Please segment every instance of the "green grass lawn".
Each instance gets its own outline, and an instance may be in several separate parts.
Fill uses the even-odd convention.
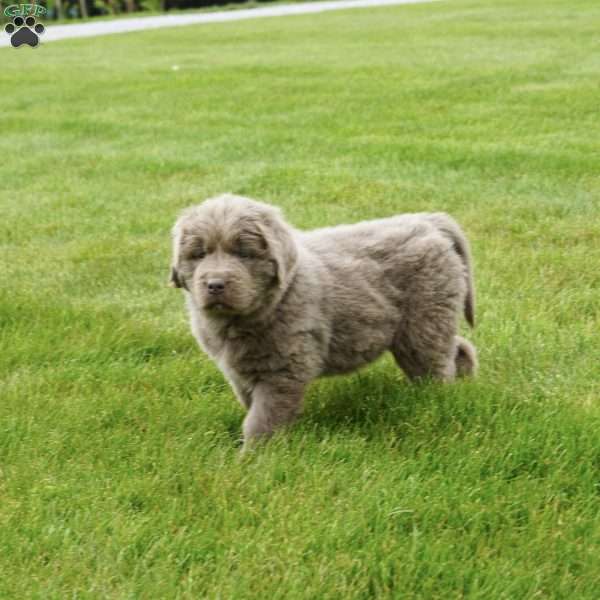
[[[1,48],[0,195],[0,599],[115,598],[249,598],[598,599],[600,591],[600,155],[599,148],[600,6],[596,0],[460,1],[184,28],[46,44],[36,50]],[[478,294],[477,329],[470,336],[480,349],[480,377],[452,385],[410,385],[388,357],[351,377],[322,380],[309,389],[304,418],[288,433],[241,461],[238,454],[242,411],[216,367],[198,351],[188,329],[180,293],[167,287],[171,225],[182,207],[227,190],[279,204],[293,224],[307,228],[413,211],[446,210],[459,220],[472,241]]]

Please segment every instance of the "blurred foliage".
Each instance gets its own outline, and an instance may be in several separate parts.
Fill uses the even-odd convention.
[[[137,12],[159,12],[173,10],[203,8],[214,6],[223,6],[233,4],[243,4],[246,0],[44,0],[37,3],[46,8],[48,12],[43,19],[47,21],[59,19],[78,19],[87,17],[106,16]],[[0,21],[4,22],[11,19],[3,14],[6,7],[20,3],[9,0],[0,0]],[[257,2],[267,2],[271,0],[253,0],[253,5]]]

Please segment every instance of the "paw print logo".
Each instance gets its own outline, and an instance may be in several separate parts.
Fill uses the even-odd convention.
[[[11,36],[11,45],[16,48],[22,45],[26,44],[32,47],[36,47],[39,42],[39,35],[43,34],[45,30],[44,25],[36,22],[35,17],[31,16],[24,18],[21,16],[16,16],[5,27],[5,32]]]

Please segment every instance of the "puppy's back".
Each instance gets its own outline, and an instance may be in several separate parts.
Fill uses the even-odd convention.
[[[403,246],[416,238],[437,232],[435,224],[428,220],[423,218],[424,214],[416,213],[375,220],[365,221],[353,224],[321,228],[315,230],[299,232],[303,244],[318,255],[330,260],[335,258],[346,259],[350,258],[383,260],[387,258],[397,257]]]
[[[390,286],[397,289],[404,286],[414,273],[420,270],[425,262],[433,261],[435,255],[446,255],[442,260],[447,266],[461,264],[466,287],[464,313],[469,325],[474,326],[474,290],[471,255],[468,242],[458,223],[445,213],[413,213],[388,218],[323,228],[299,233],[303,245],[320,258],[328,269],[335,272],[337,281],[344,281],[348,288],[361,288],[365,286],[390,291]]]

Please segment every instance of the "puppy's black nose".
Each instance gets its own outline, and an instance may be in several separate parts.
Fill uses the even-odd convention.
[[[225,286],[225,282],[221,279],[210,279],[207,283],[208,293],[214,295],[218,295],[224,292]]]

